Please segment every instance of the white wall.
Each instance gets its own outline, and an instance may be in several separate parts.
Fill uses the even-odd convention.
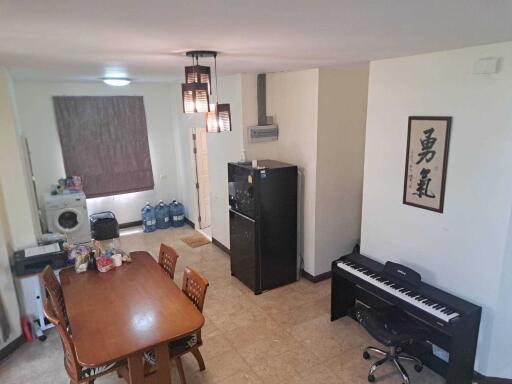
[[[154,190],[100,198],[88,199],[89,214],[100,211],[112,210],[121,224],[140,220],[140,210],[147,200],[155,204],[161,199],[167,202],[178,196],[178,188],[174,126],[175,120],[173,115],[176,96],[169,84],[142,84],[134,83],[125,87],[113,87],[100,83],[16,82],[14,86],[22,133],[28,138],[36,181],[40,204],[44,193],[49,193],[52,185],[56,184],[57,180],[65,175],[61,149],[55,118],[52,99],[53,96],[101,96],[130,95],[143,96],[145,105],[148,134],[155,186]]]
[[[229,248],[230,243],[229,236],[229,216],[227,162],[240,161],[242,150],[243,137],[242,124],[242,96],[241,75],[219,77],[219,101],[223,103],[230,103],[232,123],[232,132],[212,133],[207,135],[208,165],[210,186],[211,218],[211,233],[214,238]],[[178,162],[179,166],[180,196],[185,205],[187,217],[197,224],[197,199],[195,186],[195,172],[191,138],[193,128],[205,126],[204,114],[190,115],[182,113],[180,90],[180,84],[175,84],[175,93],[179,96],[176,101],[176,107],[178,131],[179,155]],[[216,96],[211,96],[213,101]]]
[[[12,247],[8,244],[11,242],[10,237],[10,233],[7,221],[7,213],[5,207],[5,202],[3,193],[2,178],[0,178],[0,298],[2,309],[5,310],[8,324],[8,332],[7,339],[4,341],[0,332],[0,350],[13,341],[21,335],[20,316],[20,312],[16,293],[10,267],[9,256],[12,252]]]
[[[34,216],[29,192],[21,147],[21,142],[17,131],[15,110],[12,95],[12,82],[6,70],[0,67],[0,176],[3,181],[3,192],[6,204],[9,208],[6,215],[11,236],[11,248],[16,249],[34,245],[36,240],[36,232]]]
[[[177,145],[177,149],[176,153],[179,190],[179,200],[184,204],[186,217],[197,225],[198,223],[198,217],[197,196],[195,186],[196,180],[194,159],[192,149],[193,147],[192,136],[194,128],[204,126],[204,116],[201,114],[187,114],[183,113],[181,101],[181,85],[177,83],[172,85],[173,91],[175,97],[173,105],[174,117],[176,129],[175,132],[175,138]]]
[[[303,202],[303,227],[301,236],[303,245],[303,269],[315,276],[315,218],[316,184],[317,141],[318,107],[318,68],[304,71],[275,73],[267,75],[267,115],[273,116],[279,127],[279,134],[277,160],[297,165],[304,176]]]
[[[21,335],[21,329],[19,320],[20,314],[10,268],[9,258],[14,250],[35,244],[36,238],[33,213],[27,188],[16,124],[16,115],[12,98],[11,80],[6,70],[0,66],[0,299],[8,321],[10,331],[6,340],[0,339],[0,349],[8,344]]]
[[[304,269],[311,274],[315,275],[315,215],[317,136],[318,114],[318,91],[319,69],[314,69],[301,71],[273,73],[267,75],[267,116],[274,116],[274,121],[279,127],[279,140],[274,142],[260,143],[248,143],[245,130],[244,139],[247,159],[273,159],[297,165],[304,175],[303,198],[303,225],[301,229],[302,245],[302,254],[304,261]],[[242,75],[243,117],[244,128],[257,124],[256,79],[256,74],[246,74]]]
[[[303,270],[315,276],[329,271],[331,261],[350,251],[360,238],[361,201],[368,76],[368,66],[315,69],[303,71],[267,74],[267,115],[272,116],[279,127],[279,139],[273,142],[249,143],[247,139],[247,127],[257,125],[257,82],[255,74],[243,74],[242,81],[244,144],[248,159],[275,159],[298,165],[304,175],[304,182],[301,188],[303,195],[300,233],[302,240],[301,251],[304,261]]]
[[[359,242],[360,236],[364,157],[364,148],[369,69],[368,64],[356,67],[330,68],[320,69],[319,76],[318,128],[317,149],[316,200],[315,275],[331,271],[331,262],[342,255],[350,253],[354,245]]]
[[[0,176],[3,181],[4,195],[6,204],[9,208],[7,215],[8,224],[10,229],[12,243],[11,246],[15,249],[34,245],[36,238],[36,232],[34,226],[34,219],[27,182],[19,138],[16,125],[16,115],[12,98],[12,83],[6,70],[0,67]]]
[[[510,227],[512,195],[512,107],[512,43],[497,44],[395,59],[371,62],[370,72],[364,180],[362,231],[362,253],[381,261],[392,260],[406,264],[422,273],[424,280],[445,290],[482,306],[483,312],[477,356],[476,369],[487,376],[512,377],[509,355],[506,351],[512,341],[510,279],[511,238]],[[454,116],[448,164],[444,214],[440,214],[402,204],[408,115]],[[501,71],[493,75],[476,75],[472,74],[474,61],[486,57],[503,57]]]

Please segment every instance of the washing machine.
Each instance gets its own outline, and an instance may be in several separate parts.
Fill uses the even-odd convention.
[[[91,234],[86,201],[86,197],[84,193],[69,193],[71,194],[51,195],[45,195],[45,206],[47,226],[50,232],[64,234],[70,243],[85,243],[91,241]]]

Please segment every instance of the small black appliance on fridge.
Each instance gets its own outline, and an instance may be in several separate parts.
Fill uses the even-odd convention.
[[[231,273],[257,294],[262,292],[297,280],[297,208],[298,170],[296,166],[271,160],[259,160],[254,168],[250,162],[228,164],[230,235]]]

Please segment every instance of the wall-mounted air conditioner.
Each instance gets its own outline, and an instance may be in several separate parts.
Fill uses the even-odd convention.
[[[256,126],[248,127],[248,136],[249,142],[255,143],[256,142],[262,142],[273,141],[278,140],[278,133],[279,133],[277,125],[264,125],[262,126]]]

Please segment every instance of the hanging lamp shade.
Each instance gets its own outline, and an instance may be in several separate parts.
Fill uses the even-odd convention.
[[[183,111],[186,113],[194,113],[199,112],[204,113],[210,111],[209,104],[208,85],[204,83],[195,82],[193,83],[188,83],[182,84],[182,89]]]
[[[206,114],[207,132],[211,133],[224,132],[232,131],[231,124],[230,104],[210,104],[210,112]]]
[[[191,66],[185,66],[185,83],[203,83],[208,85],[208,91],[210,95],[212,93],[211,82],[211,72],[210,67],[206,66],[199,65],[195,65]]]

